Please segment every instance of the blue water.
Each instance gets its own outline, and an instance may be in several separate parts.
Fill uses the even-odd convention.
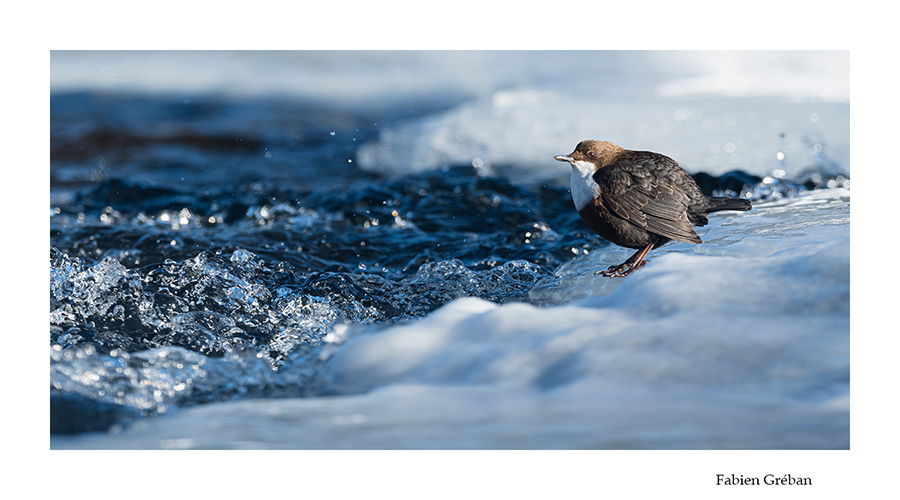
[[[54,54],[57,84],[51,94],[50,320],[51,426],[53,448],[842,448],[849,447],[849,105],[840,99],[802,101],[776,96],[707,97],[678,93],[678,79],[661,66],[656,80],[673,95],[645,99],[624,85],[596,95],[536,71],[527,79],[512,77],[530,63],[528,54],[478,79],[424,79],[406,94],[390,91],[399,68],[368,69],[381,85],[362,91],[377,107],[346,96],[352,91],[319,83],[293,93],[254,89],[230,94],[195,88],[183,91],[76,84],[79,67],[117,67],[114,54]],[[588,232],[575,212],[567,186],[568,172],[551,159],[589,137],[671,154],[693,174],[707,192],[754,199],[752,212],[715,214],[700,232],[704,244],[672,243],[652,253],[649,264],[625,280],[596,277],[592,272],[622,261],[631,253]],[[400,67],[447,68],[441,56],[385,54]],[[323,54],[286,53],[299,82],[306,67],[321,70]],[[335,53],[333,72],[354,71],[363,53]],[[597,123],[571,111],[586,105],[611,118]],[[486,68],[485,57],[453,53],[463,65]],[[632,67],[616,54],[598,56]],[[213,433],[200,423],[218,422]]]

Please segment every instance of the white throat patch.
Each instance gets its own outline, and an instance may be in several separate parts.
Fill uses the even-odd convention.
[[[572,196],[576,209],[580,211],[587,203],[592,203],[594,199],[600,196],[600,191],[599,187],[593,179],[593,175],[595,168],[592,163],[583,161],[577,161],[572,163],[571,184],[571,190]]]

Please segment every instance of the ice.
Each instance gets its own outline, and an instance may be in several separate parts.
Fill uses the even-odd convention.
[[[662,152],[681,162],[690,172],[705,171],[715,175],[739,168],[762,177],[779,168],[791,176],[816,163],[816,155],[826,154],[849,172],[849,52],[841,51],[425,51],[264,52],[251,55],[241,52],[71,52],[52,52],[51,88],[53,92],[87,90],[110,92],[189,92],[233,95],[281,95],[360,112],[385,112],[395,117],[382,127],[378,142],[362,144],[355,160],[365,169],[401,174],[454,165],[476,165],[485,173],[551,178],[564,166],[554,163],[551,156],[570,152],[579,141],[589,138],[612,141],[626,148]],[[117,77],[107,87],[97,84],[98,73],[113,70]]]
[[[54,447],[165,448],[209,448],[227,446],[255,448],[735,448],[849,448],[849,189],[831,189],[759,203],[749,213],[718,213],[702,231],[703,245],[673,244],[654,251],[645,267],[626,279],[595,278],[593,271],[628,255],[615,248],[582,256],[560,270],[540,294],[571,293],[569,304],[545,307],[521,303],[498,304],[473,297],[456,299],[418,322],[384,327],[364,327],[354,333],[335,332],[344,343],[331,351],[318,377],[321,397],[280,400],[246,400],[186,409],[168,418],[141,421],[122,433],[70,440],[54,438]]]
[[[806,100],[842,102],[850,99],[849,79],[843,78],[840,68],[849,66],[849,52],[798,52],[786,51],[736,54],[729,51],[694,51],[678,53],[677,64],[691,68],[695,76],[674,77],[659,85],[658,89],[661,96],[669,98],[704,95],[716,95],[734,97],[769,96],[777,95],[794,100]]]
[[[721,241],[715,231],[702,247],[713,249],[702,254],[660,251],[643,270],[612,289],[575,305],[547,309],[524,304],[496,305],[476,298],[458,299],[420,322],[353,339],[341,349],[327,367],[331,393],[359,393],[387,385],[405,383],[433,384],[498,383],[546,388],[589,377],[606,384],[613,380],[650,387],[681,382],[714,387],[729,381],[765,380],[779,390],[799,392],[810,379],[847,374],[849,317],[849,269],[848,192],[835,191],[783,206],[765,203],[717,227],[738,225],[746,243]],[[804,207],[832,202],[838,206],[805,211]],[[589,257],[596,270],[605,268],[606,263]],[[767,240],[775,244],[753,244],[753,240]],[[595,282],[610,283],[610,279],[597,277]]]
[[[529,100],[546,88],[561,88],[608,96],[660,96],[670,100],[702,96],[753,97],[779,97],[797,101],[849,102],[849,51],[528,51],[415,51],[306,51],[55,51],[51,53],[51,91],[79,91],[224,94],[237,97],[282,95],[365,109],[380,109],[386,102],[416,105],[424,100],[447,103],[466,98],[489,96],[499,90],[526,86],[534,90],[521,96],[499,94],[497,100]],[[97,73],[114,71],[116,78],[100,84]]]
[[[499,90],[492,98],[474,101],[442,113],[383,128],[377,142],[362,145],[357,159],[364,169],[397,174],[441,168],[448,165],[469,164],[477,160],[483,169],[495,175],[523,176],[528,180],[557,178],[562,167],[551,159],[555,155],[570,153],[582,139],[607,140],[631,149],[661,152],[676,159],[690,172],[706,172],[716,176],[738,169],[760,176],[768,176],[777,167],[793,178],[806,168],[827,163],[849,164],[849,106],[843,103],[797,103],[763,99],[695,100],[688,101],[612,100],[589,93],[581,94],[548,90],[537,93],[532,89]]]
[[[568,153],[584,138],[607,139],[628,148],[663,152],[691,171],[720,175],[737,169],[765,179],[744,196],[767,197],[747,213],[716,213],[699,232],[703,245],[673,242],[650,253],[648,265],[624,280],[595,276],[594,271],[626,260],[631,249],[572,246],[575,259],[549,272],[519,259],[476,271],[451,258],[417,261],[418,272],[390,279],[363,273],[308,276],[234,245],[230,257],[206,251],[138,270],[104,253],[91,266],[61,252],[51,252],[51,363],[51,393],[98,402],[95,411],[115,413],[116,406],[165,417],[139,419],[117,432],[51,440],[53,448],[849,448],[849,57],[847,52],[490,52],[380,52],[52,52],[51,92],[84,91],[283,97],[378,117],[374,140],[361,141],[351,164],[393,176],[470,164],[480,175],[552,183],[569,176],[551,156]],[[251,203],[254,224],[317,227],[327,214],[275,200],[270,204]],[[144,219],[177,236],[167,240],[179,247],[204,219],[179,206]],[[530,222],[520,227],[524,240],[556,237],[555,230]],[[410,313],[386,325],[373,302]],[[417,230],[404,214],[388,212],[379,221]],[[133,334],[134,345],[104,353],[124,331]],[[123,215],[112,208],[96,216],[102,224],[115,224]],[[313,279],[313,294],[297,292],[294,282]],[[85,224],[85,213],[74,213],[69,225]],[[376,231],[379,218],[369,217],[363,229]],[[804,191],[804,183],[833,189]],[[340,136],[328,123],[321,134]]]

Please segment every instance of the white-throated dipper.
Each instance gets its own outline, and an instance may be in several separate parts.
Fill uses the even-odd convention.
[[[690,175],[674,160],[660,153],[627,150],[610,142],[586,140],[579,143],[572,154],[553,157],[571,164],[571,193],[579,215],[587,226],[601,237],[615,244],[639,250],[622,264],[597,272],[608,277],[626,276],[646,263],[645,258],[649,252],[673,239],[693,243],[702,243],[693,227],[708,224],[707,215],[712,212],[727,210],[745,211],[751,209],[750,200],[705,196]]]

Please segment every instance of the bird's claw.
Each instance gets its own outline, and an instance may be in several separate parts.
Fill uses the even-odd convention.
[[[599,274],[605,277],[623,277],[627,276],[632,272],[644,266],[650,260],[643,260],[635,264],[628,262],[618,265],[610,266],[606,271],[596,271],[595,274]]]

